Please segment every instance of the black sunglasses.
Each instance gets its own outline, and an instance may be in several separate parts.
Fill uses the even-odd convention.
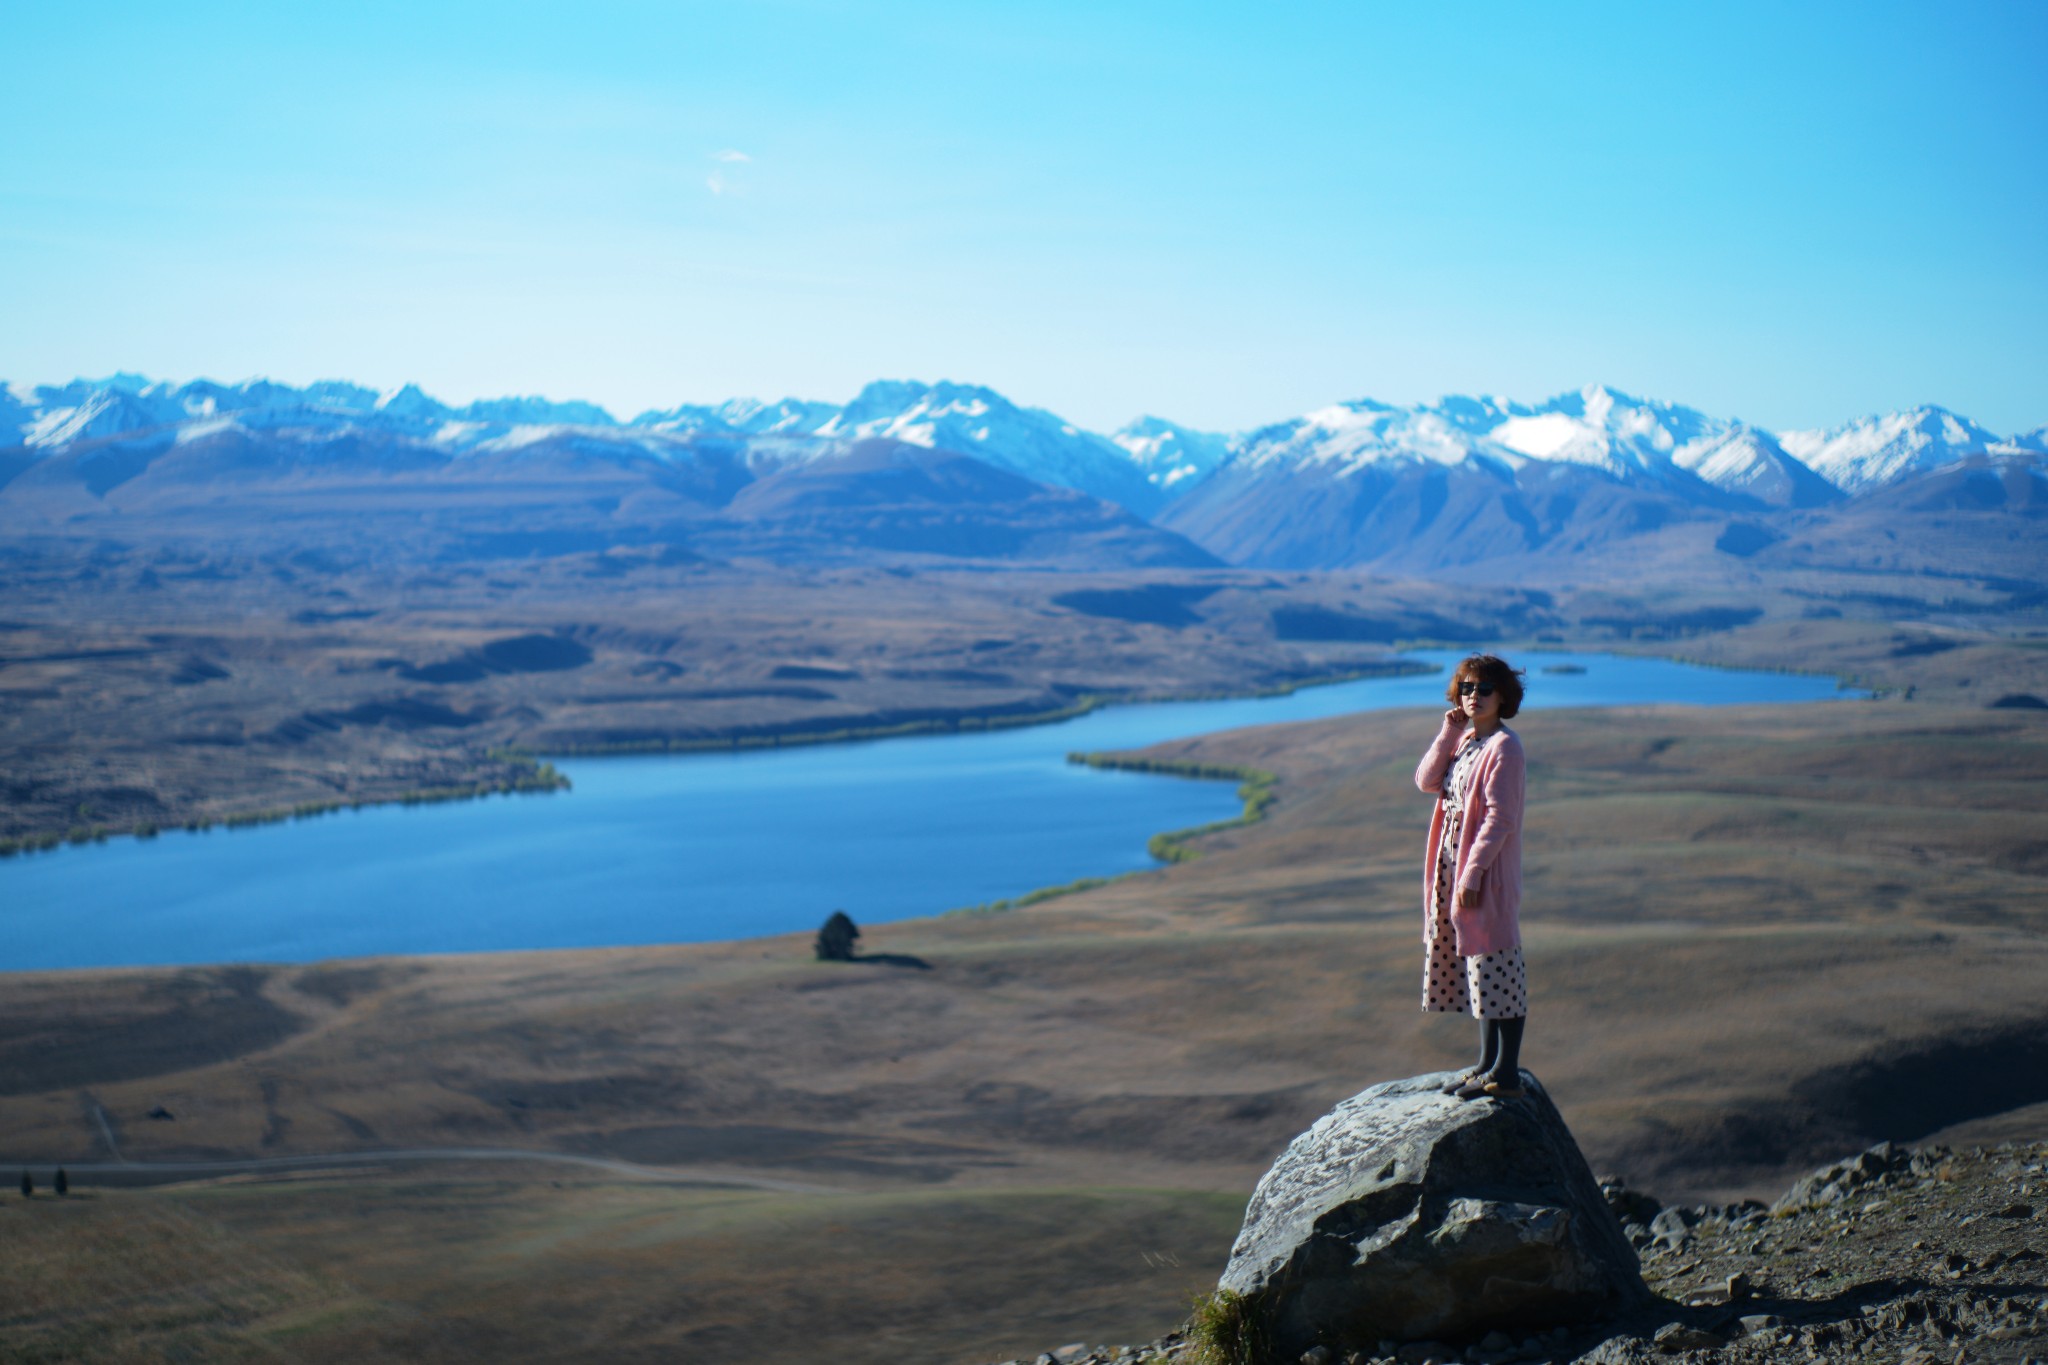
[[[1482,698],[1493,695],[1495,691],[1495,685],[1489,681],[1462,680],[1458,686],[1458,690],[1461,695],[1467,695],[1475,693]]]

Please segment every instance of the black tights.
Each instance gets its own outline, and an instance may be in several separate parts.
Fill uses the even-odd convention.
[[[1481,1021],[1482,1050],[1477,1072],[1492,1079],[1514,1083],[1519,1074],[1519,1054],[1526,1023],[1526,1016],[1502,1020],[1486,1019]]]

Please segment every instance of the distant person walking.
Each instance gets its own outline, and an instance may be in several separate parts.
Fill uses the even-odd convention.
[[[1524,695],[1523,674],[1495,655],[1477,654],[1463,660],[1445,691],[1449,703],[1439,733],[1417,767],[1416,783],[1423,792],[1437,795],[1425,863],[1425,941],[1427,948],[1422,1009],[1435,1012],[1469,1012],[1481,1021],[1480,1061],[1444,1090],[1467,1100],[1486,1095],[1504,1099],[1522,1094],[1519,1060],[1527,1013],[1527,987],[1517,919],[1521,894],[1521,831],[1526,767],[1520,739],[1502,723],[1517,714]]]

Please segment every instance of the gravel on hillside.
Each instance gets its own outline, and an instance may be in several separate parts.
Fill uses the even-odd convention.
[[[1801,1178],[1774,1206],[1755,1201],[1722,1207],[1665,1207],[1616,1178],[1603,1178],[1603,1189],[1641,1255],[1645,1280],[1658,1299],[1651,1310],[1595,1327],[1518,1336],[1497,1333],[1471,1344],[1381,1342],[1375,1352],[1338,1356],[1319,1346],[1302,1358],[1303,1365],[1497,1365],[1521,1361],[1569,1365],[1618,1365],[1647,1361],[1751,1365],[1758,1362],[1874,1362],[1880,1365],[2048,1365],[2048,1142],[1959,1150],[1938,1146],[1910,1150],[1885,1143]],[[1178,1331],[1144,1344],[1109,1346],[1075,1343],[1008,1365],[1194,1365],[1200,1351]]]

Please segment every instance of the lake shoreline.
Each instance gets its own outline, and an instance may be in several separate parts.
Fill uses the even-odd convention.
[[[1242,810],[1238,817],[1155,833],[1147,841],[1147,850],[1163,867],[1195,860],[1202,854],[1188,841],[1229,829],[1244,828],[1263,820],[1277,799],[1278,774],[1246,766],[1165,761],[1131,757],[1112,752],[1069,753],[1068,763],[1104,770],[1136,772],[1198,780],[1237,781]],[[1017,896],[941,912],[947,915],[997,913],[1023,908],[1161,870],[1157,867],[1132,870],[1111,876],[1085,877],[1063,884],[1040,887]]]
[[[819,756],[732,749],[673,765],[594,764],[564,774],[521,754],[531,789],[552,790],[571,777],[588,796],[571,819],[540,808],[445,816],[428,825],[391,813],[376,827],[305,831],[237,853],[182,845],[165,863],[117,849],[16,881],[25,903],[70,904],[106,927],[132,923],[157,944],[123,941],[123,958],[64,949],[30,921],[14,955],[17,970],[243,962],[306,962],[365,957],[748,940],[813,929],[811,905],[841,904],[865,924],[1031,906],[1198,857],[1197,840],[1260,821],[1276,798],[1270,765],[1187,762],[1158,743],[1387,709],[1434,710],[1442,671],[1464,651],[1441,649],[1381,666],[1347,688],[1292,686],[1227,701],[1120,705],[1048,735],[1026,726],[955,729],[955,745],[879,745],[872,754],[814,742],[791,746]],[[1532,674],[1561,659],[1541,688],[1549,710],[1679,701],[1707,703],[1829,700],[1817,686],[1703,680],[1704,673],[1646,657],[1551,649],[1528,658]],[[1068,765],[1235,783],[1236,801],[1146,794],[1144,782],[1111,794],[1050,775]],[[603,887],[604,911],[570,921],[549,914],[542,885],[576,897]],[[680,892],[690,908],[684,934],[663,908]],[[904,802],[932,816],[903,825]],[[348,907],[383,906],[371,923]],[[273,911],[279,902],[302,905],[282,920]],[[175,923],[199,938],[163,937]],[[926,848],[939,837],[952,852]]]
[[[1062,707],[1026,711],[972,710],[875,726],[854,726],[814,731],[797,727],[784,727],[711,738],[633,741],[600,745],[547,745],[536,751],[549,757],[569,758],[724,752],[860,742],[916,736],[954,734],[1055,724],[1081,717],[1107,707],[1165,705],[1188,702],[1249,700],[1287,696],[1304,690],[1369,679],[1408,676],[1437,671],[1434,666],[1391,659],[1385,668],[1360,668],[1305,676],[1299,680],[1263,688],[1170,693],[1144,696],[1086,694]]]
[[[867,742],[920,735],[958,734],[1060,723],[1109,707],[1272,697],[1369,678],[1403,676],[1428,666],[1401,666],[1399,650],[1469,649],[1477,647],[1418,638],[1382,646],[1394,652],[1379,666],[1348,665],[1267,686],[1181,689],[1156,693],[1095,692],[1054,707],[1012,703],[924,714],[885,723],[832,726],[804,719],[688,738],[669,736],[597,744],[500,742],[480,752],[448,751],[435,755],[425,782],[370,778],[364,789],[344,795],[299,795],[258,784],[241,797],[216,798],[196,793],[184,800],[158,800],[149,814],[109,820],[91,818],[82,806],[78,815],[0,837],[0,859],[182,829],[192,832],[255,827],[345,810],[481,799],[497,795],[547,794],[567,787],[567,779],[536,781],[528,771],[540,759],[732,752]],[[1517,654],[1597,652],[1670,661],[1705,668],[1833,678],[1841,688],[1861,687],[1882,696],[1899,689],[1883,681],[1864,678],[1840,658],[1818,667],[1790,664],[1782,658],[1720,657],[1699,649],[1700,637],[1658,641],[1547,637],[1484,646]]]
[[[680,756],[849,744],[926,735],[963,734],[1055,724],[1076,719],[1107,707],[1165,705],[1187,702],[1249,700],[1292,695],[1303,690],[1377,678],[1401,677],[1437,671],[1432,665],[1393,659],[1383,668],[1355,668],[1264,688],[1179,693],[1139,697],[1087,694],[1068,706],[1020,712],[972,710],[893,724],[814,731],[791,728],[700,739],[670,739],[600,745],[551,745],[532,751],[516,747],[492,751],[486,761],[518,770],[496,778],[402,790],[386,795],[367,795],[262,807],[138,823],[125,827],[94,825],[0,839],[0,860],[122,838],[150,839],[169,832],[204,833],[250,829],[344,811],[390,806],[415,806],[514,795],[544,795],[572,789],[572,780],[555,769],[551,759]]]

